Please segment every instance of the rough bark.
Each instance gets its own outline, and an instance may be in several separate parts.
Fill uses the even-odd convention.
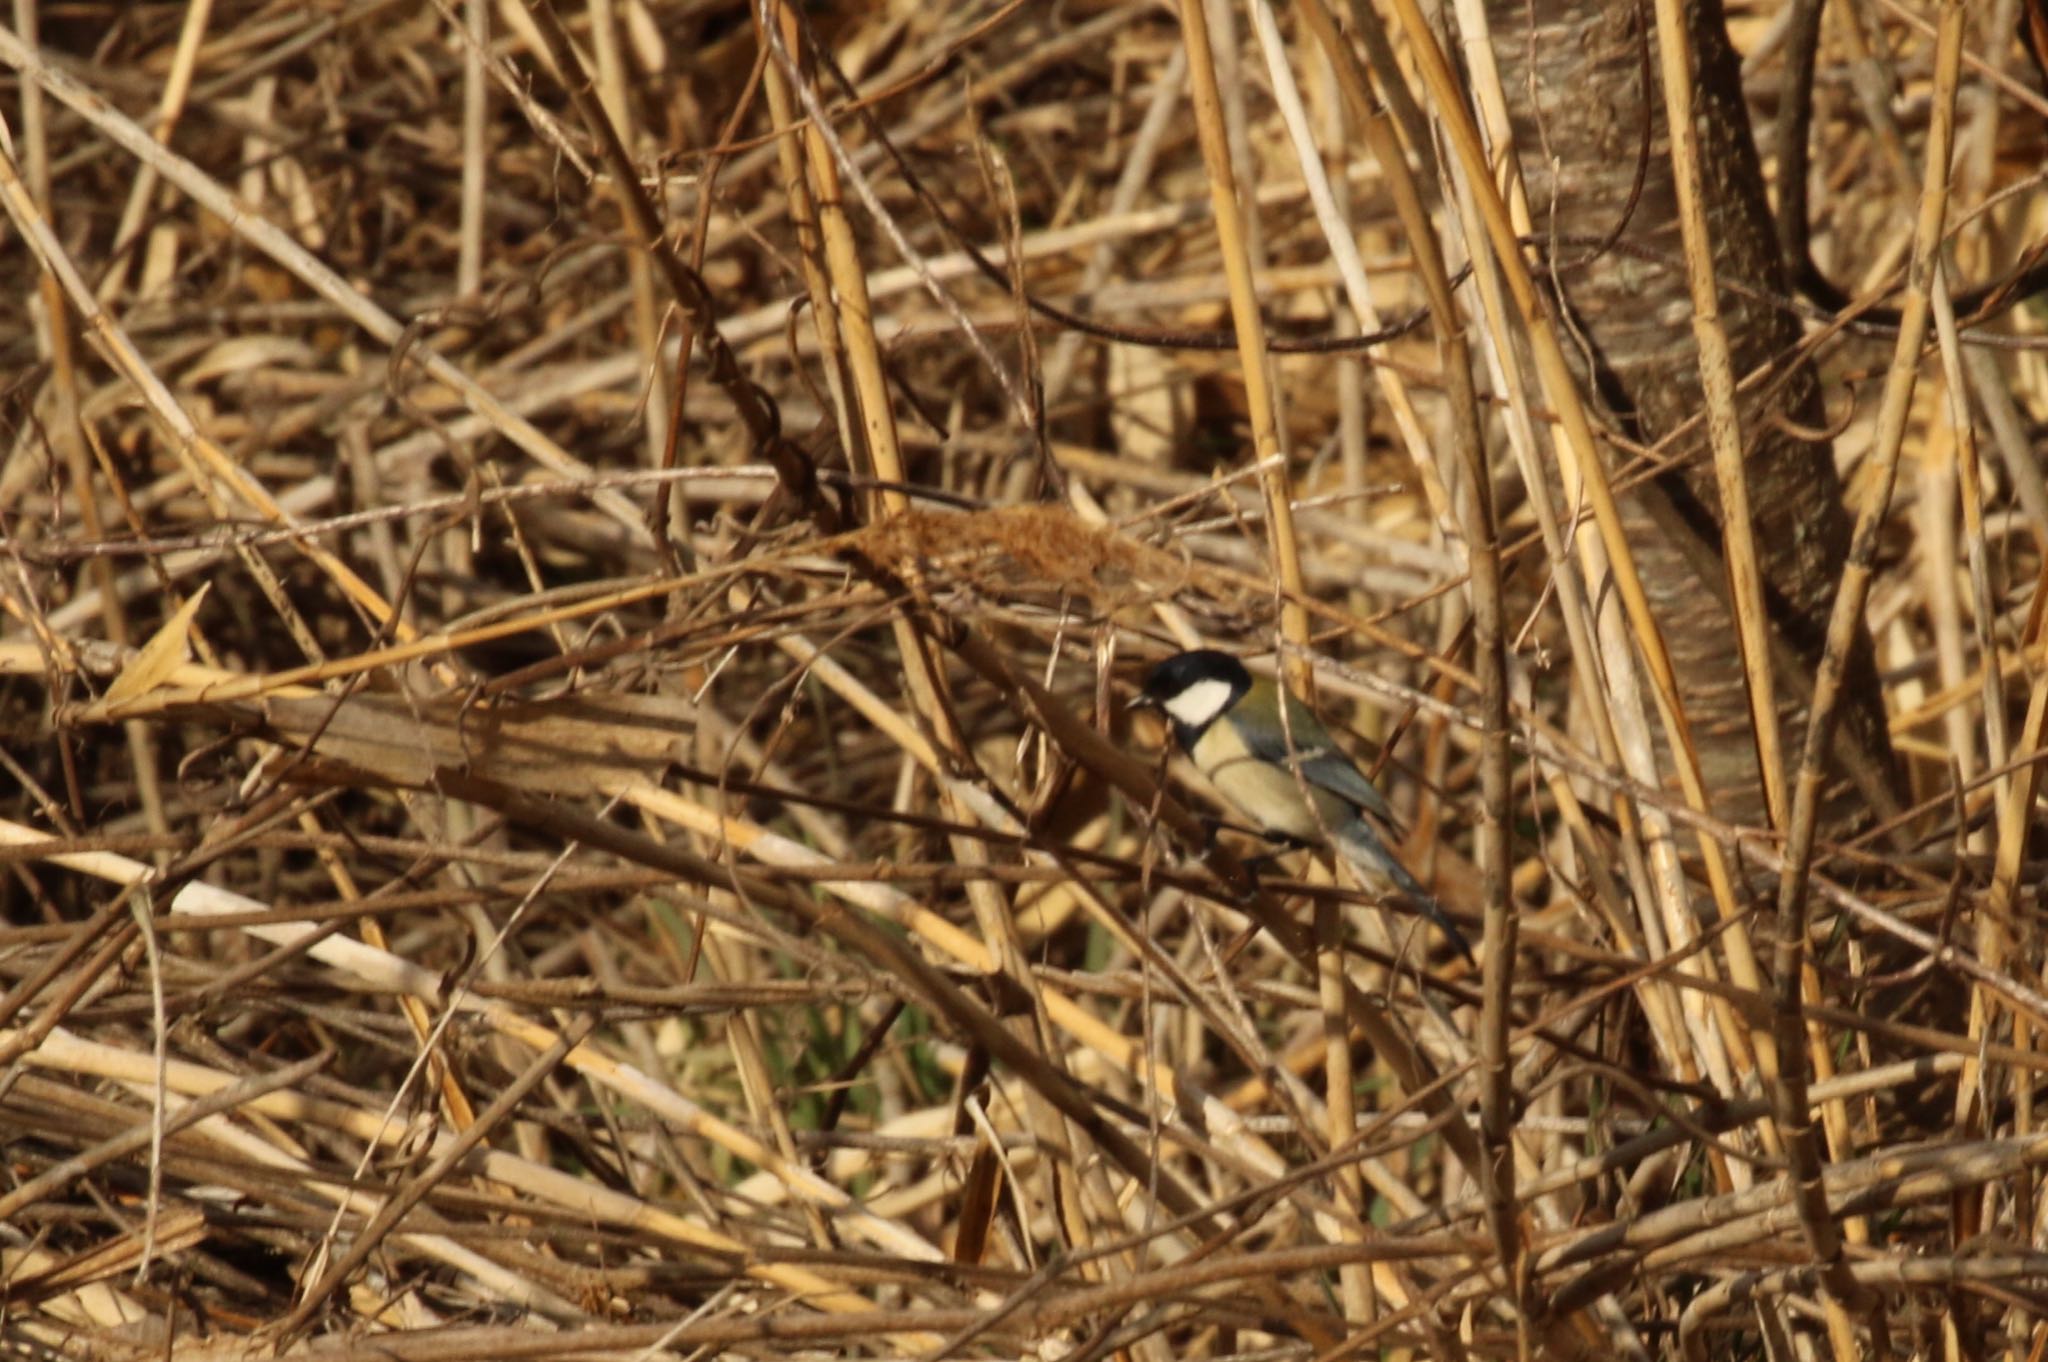
[[[1489,20],[1537,235],[1546,238],[1586,381],[1617,428],[1650,445],[1695,422],[1668,451],[1676,466],[1624,501],[1631,543],[1670,647],[1717,814],[1758,824],[1767,816],[1721,559],[1720,510],[1701,414],[1704,407],[1660,90],[1651,56],[1648,7],[1589,0],[1488,0]],[[1745,461],[1763,573],[1775,626],[1810,677],[1848,545],[1850,523],[1829,445],[1790,433],[1778,416],[1812,430],[1825,424],[1810,368],[1789,361],[1801,335],[1796,317],[1768,300],[1789,294],[1732,48],[1718,0],[1700,0],[1689,8],[1708,213],[1722,311],[1738,375],[1773,364],[1772,380],[1742,400]],[[1868,639],[1853,663],[1842,732],[1877,781],[1898,788]],[[1870,794],[1838,772],[1823,806],[1823,833],[1868,821]],[[1806,724],[1805,684],[1778,686],[1786,748],[1795,755]],[[1629,208],[1646,119],[1651,138],[1641,193]],[[1584,259],[1620,225],[1616,249]]]

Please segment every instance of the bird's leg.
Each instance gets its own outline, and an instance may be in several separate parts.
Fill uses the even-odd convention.
[[[1242,858],[1239,862],[1255,883],[1263,871],[1291,852],[1311,848],[1315,843],[1287,833],[1254,828],[1211,815],[1202,815],[1199,820],[1206,836],[1201,851],[1204,856],[1214,847],[1218,834],[1228,831],[1262,841],[1273,850]]]
[[[1285,852],[1281,851],[1270,851],[1243,858],[1240,863],[1255,886],[1260,881],[1265,871],[1273,867]]]
[[[1247,836],[1265,838],[1270,836],[1255,829],[1212,815],[1201,815],[1198,819],[1204,830],[1205,836],[1201,850],[1205,853],[1213,847],[1219,834],[1226,831],[1237,833]]]
[[[1282,851],[1303,850],[1311,849],[1318,843],[1289,833],[1274,831],[1262,831],[1258,835],[1266,842]]]
[[[1288,833],[1269,831],[1261,831],[1254,834],[1274,849],[1246,858],[1242,863],[1256,881],[1265,868],[1277,863],[1281,857],[1292,852],[1311,848],[1314,843]]]

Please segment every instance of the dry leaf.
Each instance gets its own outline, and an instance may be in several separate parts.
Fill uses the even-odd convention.
[[[106,710],[143,695],[163,684],[176,669],[190,659],[189,632],[196,613],[206,597],[210,584],[203,584],[137,653],[106,691],[97,709]]]

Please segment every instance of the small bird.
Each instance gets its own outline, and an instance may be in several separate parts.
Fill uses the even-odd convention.
[[[1272,839],[1313,845],[1327,842],[1358,870],[1370,889],[1395,889],[1408,898],[1471,961],[1470,944],[1435,900],[1389,850],[1388,833],[1396,819],[1386,799],[1342,751],[1307,706],[1270,680],[1256,679],[1238,659],[1220,651],[1205,649],[1180,653],[1156,664],[1129,707],[1156,709],[1170,721],[1177,743],[1222,795]],[[1279,705],[1284,694],[1286,719],[1284,728]]]

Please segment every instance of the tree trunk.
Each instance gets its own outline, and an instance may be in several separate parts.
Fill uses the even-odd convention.
[[[1671,652],[1716,815],[1757,825],[1768,817],[1721,556],[1720,507],[1702,416],[1704,404],[1655,54],[1648,6],[1585,0],[1489,0],[1487,10],[1537,237],[1555,262],[1582,379],[1617,428],[1650,445],[1695,422],[1665,453],[1677,465],[1622,501],[1630,542]],[[1777,688],[1787,759],[1796,762],[1804,737],[1811,681],[1849,540],[1850,524],[1829,444],[1788,431],[1786,419],[1810,432],[1826,424],[1809,366],[1790,362],[1801,336],[1797,318],[1773,301],[1789,294],[1732,49],[1719,0],[1698,0],[1689,8],[1707,214],[1722,312],[1738,376],[1775,364],[1770,380],[1744,394],[1741,411],[1749,495],[1773,625],[1785,644]],[[1897,778],[1867,636],[1853,658],[1822,820],[1822,834],[1845,831],[1896,798]],[[1584,260],[1619,227],[1614,248]],[[1652,137],[1646,164],[1641,156],[1645,119]],[[1631,207],[1639,165],[1645,178]]]

